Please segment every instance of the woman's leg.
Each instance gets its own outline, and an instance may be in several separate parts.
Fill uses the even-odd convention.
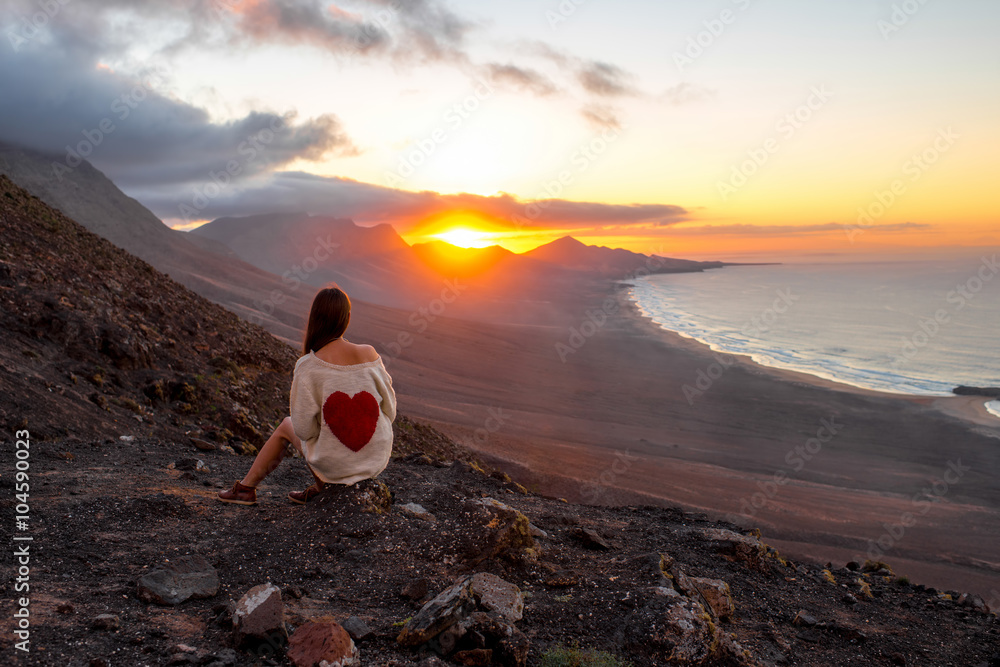
[[[277,467],[285,455],[289,441],[301,453],[301,443],[293,430],[290,418],[286,417],[274,431],[259,451],[249,471],[241,482],[244,486],[255,487],[269,474]]]

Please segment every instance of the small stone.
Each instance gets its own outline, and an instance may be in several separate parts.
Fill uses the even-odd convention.
[[[557,588],[566,588],[574,586],[578,584],[580,580],[579,576],[571,570],[558,570],[546,578],[544,582],[546,586]]]
[[[96,630],[114,631],[119,629],[120,625],[120,620],[118,616],[111,614],[102,614],[95,617],[92,622],[91,627]]]
[[[539,528],[532,523],[529,522],[529,531],[531,535],[535,538],[547,539],[549,536],[547,532]]]
[[[429,522],[435,522],[437,521],[436,517],[419,504],[415,503],[408,503],[399,506],[399,509],[416,518]]]
[[[264,642],[272,643],[276,642],[280,643],[287,637],[284,622],[284,610],[280,588],[269,583],[253,587],[239,599],[233,614],[233,625],[236,645],[241,646]]]
[[[588,528],[577,528],[573,533],[573,537],[577,539],[586,548],[594,550],[609,550],[611,547],[606,540],[595,531]]]
[[[813,627],[818,623],[817,619],[804,611],[805,610],[800,610],[796,615],[792,623],[797,626]]]
[[[352,615],[345,620],[341,625],[350,635],[356,641],[361,641],[373,636],[375,634],[364,621],[358,617]]]
[[[358,650],[347,631],[340,625],[334,622],[309,622],[297,628],[288,641],[287,658],[297,667],[314,667],[318,665],[329,667],[346,667],[360,664]]]
[[[220,583],[216,569],[202,556],[196,554],[179,558],[174,562],[153,570],[138,580],[138,596],[141,601],[165,605],[176,605],[192,598],[199,599],[210,598],[217,594]]]
[[[214,451],[217,449],[216,445],[208,441],[202,439],[196,438],[190,438],[191,444],[197,449],[203,451]]]

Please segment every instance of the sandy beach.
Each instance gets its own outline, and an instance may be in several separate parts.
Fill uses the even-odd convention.
[[[704,345],[665,330],[641,315],[618,285],[581,291],[576,298],[550,303],[546,324],[506,326],[447,319],[447,312],[420,333],[411,326],[406,313],[358,303],[353,337],[377,345],[394,377],[402,411],[433,424],[490,459],[506,461],[527,486],[575,501],[631,504],[653,502],[680,506],[762,529],[765,538],[791,557],[835,562],[871,558],[887,561],[915,581],[995,597],[1000,589],[1000,491],[997,481],[1000,422],[987,413],[981,399],[912,397],[869,391],[800,374],[758,366],[746,358],[717,355]]]

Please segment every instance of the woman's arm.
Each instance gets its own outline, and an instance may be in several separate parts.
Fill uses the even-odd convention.
[[[394,421],[396,414],[396,397],[392,385],[392,380],[380,359],[375,378],[377,388],[381,397],[381,409],[386,415],[390,421]]]
[[[290,415],[294,432],[303,442],[315,439],[319,434],[321,426],[320,416],[321,408],[314,394],[314,386],[306,379],[304,380],[297,367],[293,377],[290,393]]]

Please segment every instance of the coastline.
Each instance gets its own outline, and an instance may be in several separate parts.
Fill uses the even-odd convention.
[[[691,350],[696,353],[733,360],[749,372],[766,374],[778,380],[799,383],[840,392],[857,394],[864,396],[901,399],[932,408],[944,414],[964,420],[972,424],[996,428],[1000,438],[1000,415],[991,413],[985,405],[992,400],[984,396],[938,396],[877,390],[819,376],[808,372],[767,365],[754,360],[750,354],[723,352],[714,349],[708,344],[665,327],[643,312],[637,302],[627,294],[631,284],[617,283],[620,292],[619,301],[625,314],[646,324],[665,337],[667,344],[672,347]]]

